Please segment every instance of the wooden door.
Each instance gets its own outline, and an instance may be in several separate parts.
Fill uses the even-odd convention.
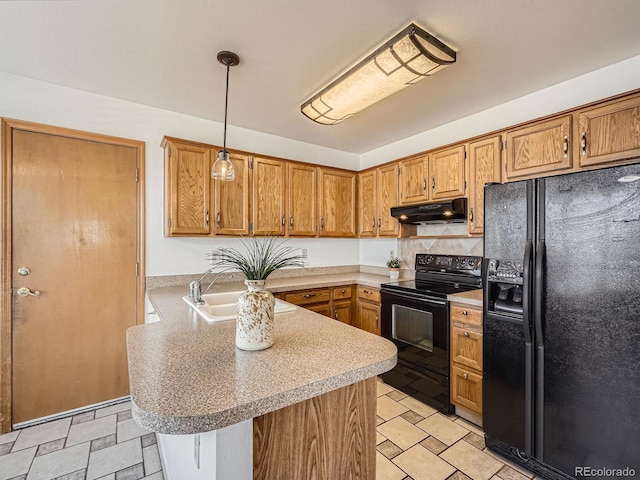
[[[400,204],[405,205],[425,202],[429,199],[428,176],[428,156],[424,155],[413,159],[405,160],[400,162],[399,187]]]
[[[319,177],[320,189],[319,193],[320,221],[320,236],[335,237],[355,237],[356,231],[355,209],[356,203],[356,173],[335,169],[319,168]]]
[[[429,155],[429,172],[431,176],[431,200],[461,197],[465,194],[465,149],[464,145],[460,145],[435,152]]]
[[[249,214],[249,198],[250,188],[249,181],[250,177],[249,160],[248,156],[230,152],[230,158],[233,163],[235,171],[235,181],[224,181],[211,179],[211,186],[214,190],[215,235],[250,235]]]
[[[5,169],[4,187],[13,194],[5,200],[11,208],[11,224],[5,217],[4,231],[10,235],[10,244],[3,243],[5,273],[10,279],[12,289],[10,322],[3,316],[3,339],[10,338],[12,344],[11,371],[3,370],[3,430],[7,430],[11,425],[128,395],[129,389],[125,335],[127,329],[143,319],[142,297],[143,283],[141,227],[142,199],[140,176],[143,160],[143,143],[19,122],[4,123]],[[19,296],[19,288],[40,292],[38,296]],[[7,345],[3,343],[3,368],[7,359]]]
[[[288,163],[288,211],[289,215],[288,226],[288,232],[290,236],[317,236],[317,167],[295,163]]]
[[[483,336],[478,328],[466,326],[459,324],[455,324],[451,330],[451,361],[476,370],[480,373],[482,372],[482,360],[483,356],[482,351]]]
[[[482,415],[482,376],[467,370],[452,365],[450,374],[451,382],[451,402],[466,408]]]
[[[640,157],[640,94],[630,98],[606,103],[597,107],[582,110],[578,112],[577,117],[579,141],[577,155],[580,167],[585,167],[617,162],[628,159]]]
[[[376,196],[376,170],[372,170],[358,174],[358,235],[360,238],[375,237],[377,232]]]
[[[193,142],[183,142],[176,139],[169,139],[165,137],[162,143],[165,153],[165,235],[169,236],[178,235],[210,235],[210,189],[211,147]]]
[[[334,319],[346,324],[351,324],[352,312],[352,304],[351,300],[344,300],[340,301],[333,301],[333,317]]]
[[[469,144],[469,167],[470,171],[468,228],[470,234],[482,234],[484,229],[484,185],[489,182],[500,182],[501,172],[501,136],[495,136],[489,138],[476,141]]]
[[[252,161],[253,181],[253,203],[253,235],[284,235],[286,222],[285,203],[285,183],[286,165],[284,161],[254,157]]]
[[[571,139],[571,115],[566,115],[515,129],[507,132],[505,145],[506,153],[506,180],[512,180],[536,177],[572,168]]]
[[[397,237],[399,232],[398,229],[398,221],[390,215],[390,208],[398,205],[398,167],[396,163],[377,169],[377,201],[376,199],[378,222],[378,236],[382,236]]]

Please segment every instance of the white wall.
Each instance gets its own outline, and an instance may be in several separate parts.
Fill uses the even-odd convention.
[[[164,238],[162,234],[163,204],[163,152],[160,145],[163,136],[167,135],[221,145],[223,128],[220,123],[38,81],[0,72],[0,116],[140,140],[146,142],[146,276],[197,273],[206,267],[204,253],[219,245],[237,246],[238,239]],[[308,162],[357,170],[359,165],[358,155],[317,146],[240,128],[228,126],[228,144],[234,148]],[[308,249],[310,266],[350,265],[358,263],[359,244],[357,239],[291,239],[290,244]]]
[[[0,115],[7,117],[146,141],[146,194],[147,276],[197,273],[207,267],[203,254],[219,245],[237,246],[238,239],[166,238],[162,237],[163,199],[163,155],[159,145],[164,134],[219,145],[222,140],[222,127],[220,123],[50,84],[0,72]],[[640,87],[640,56],[638,56],[573,79],[440,127],[422,133],[366,153],[360,156],[231,126],[228,130],[228,144],[239,149],[308,162],[357,170],[549,114]],[[384,266],[390,250],[398,250],[398,242],[394,239],[290,239],[291,246],[308,249],[309,266],[322,266],[362,264]]]

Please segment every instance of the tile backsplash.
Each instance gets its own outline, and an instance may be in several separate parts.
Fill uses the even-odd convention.
[[[398,252],[400,257],[403,261],[403,268],[415,269],[415,257],[416,253],[442,254],[451,255],[466,255],[483,256],[483,238],[469,237],[447,238],[450,235],[467,235],[467,225],[463,223],[460,224],[451,224],[421,225],[417,227],[417,236],[441,236],[438,238],[404,238],[398,240]]]

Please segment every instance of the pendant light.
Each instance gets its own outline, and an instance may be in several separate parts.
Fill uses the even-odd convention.
[[[218,157],[213,164],[211,174],[212,178],[223,181],[233,181],[235,177],[234,167],[226,148],[227,115],[228,105],[229,77],[229,70],[231,66],[235,66],[239,64],[239,57],[234,53],[227,51],[222,51],[217,54],[217,60],[222,64],[226,66],[226,88],[225,101],[223,149],[218,153]]]

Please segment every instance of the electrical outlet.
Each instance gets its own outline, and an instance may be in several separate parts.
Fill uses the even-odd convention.
[[[307,249],[301,248],[300,250],[300,254],[304,259],[308,258],[308,254]]]

